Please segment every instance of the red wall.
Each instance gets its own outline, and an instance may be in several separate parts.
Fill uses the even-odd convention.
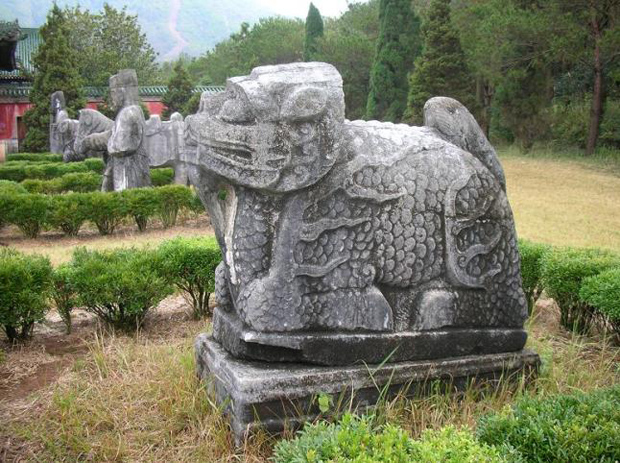
[[[16,103],[8,102],[10,103],[0,102],[0,139],[6,139],[17,138],[17,117],[21,117],[31,105],[30,103]]]

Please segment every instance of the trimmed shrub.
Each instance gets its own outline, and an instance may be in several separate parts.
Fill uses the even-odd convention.
[[[72,276],[73,268],[68,264],[62,264],[53,270],[51,294],[55,306],[65,326],[66,333],[70,335],[72,328],[72,311],[77,304],[76,293],[72,285]]]
[[[594,319],[594,313],[591,307],[580,299],[579,294],[582,282],[585,278],[596,275],[603,271],[620,265],[620,256],[611,252],[597,249],[586,249],[556,248],[542,255],[542,280],[546,293],[558,303],[561,313],[560,322],[564,327],[577,333],[584,334],[591,330]]]
[[[101,174],[104,168],[104,164],[103,160],[96,158],[90,158],[81,162],[67,163],[28,163],[8,165],[0,165],[0,179],[10,180],[20,182],[27,179],[50,179],[62,176],[69,173],[84,172],[95,172]]]
[[[149,310],[155,306],[173,290],[154,268],[155,257],[153,253],[143,249],[124,249],[104,252],[88,251],[82,248],[74,251],[70,281],[77,294],[78,304],[98,317],[111,328],[128,331],[134,330],[141,326]]]
[[[609,324],[617,335],[620,336],[620,266],[603,272],[595,276],[584,279],[579,294],[581,300],[585,303],[593,307],[603,318],[605,323]]]
[[[192,202],[192,192],[190,188],[182,185],[167,185],[156,189],[159,199],[160,206],[158,214],[164,227],[168,228],[175,225],[179,211],[183,208],[189,208]]]
[[[519,240],[519,250],[521,258],[521,270],[523,287],[528,303],[528,313],[531,314],[535,303],[541,295],[543,287],[541,281],[542,256],[550,247],[546,245],[525,240]]]
[[[101,235],[108,235],[113,233],[127,215],[127,206],[124,195],[114,192],[94,192],[86,194],[85,200],[88,205],[88,219],[92,221],[96,226]]]
[[[50,208],[48,222],[53,227],[62,230],[65,235],[72,236],[76,236],[84,223],[88,219],[91,205],[86,194],[82,193],[68,193],[61,195],[55,195],[50,198]]]
[[[0,250],[0,323],[10,341],[24,340],[31,337],[34,323],[43,319],[48,309],[47,301],[51,287],[52,275],[52,268],[48,259],[43,257],[26,255],[8,248]]]
[[[417,461],[430,463],[493,462],[501,462],[506,461],[495,447],[477,442],[469,431],[458,431],[451,427],[447,427],[439,431],[425,431],[420,440],[414,441],[402,428],[389,424],[376,428],[371,417],[358,417],[347,413],[337,424],[321,422],[306,425],[296,438],[290,441],[281,441],[276,444],[274,454],[274,461],[278,463],[317,462],[356,462],[360,463],[373,462],[413,462]]]
[[[54,162],[63,162],[63,154],[43,153],[11,153],[6,156],[7,162],[14,161],[41,162],[45,162],[49,163]]]
[[[580,392],[569,395],[560,395],[543,398],[523,397],[511,407],[505,408],[502,412],[481,417],[478,425],[477,433],[480,440],[490,445],[508,445],[521,455],[524,461],[539,462],[616,462],[620,453],[620,386],[587,394]]]
[[[128,215],[132,216],[141,232],[146,230],[149,219],[157,214],[160,206],[158,194],[151,188],[135,188],[133,189],[124,190],[122,193],[125,199]]]
[[[19,183],[7,180],[0,180],[0,228],[4,227],[9,222],[8,217],[15,204],[14,196],[17,194],[22,194],[27,193],[27,190]]]
[[[193,194],[189,207],[190,212],[196,216],[206,212],[206,211],[205,207],[200,198],[195,191]]]
[[[49,207],[49,199],[46,195],[32,194],[17,194],[15,195],[7,195],[6,200],[9,205],[6,217],[8,222],[17,226],[27,238],[36,238],[47,223]]]
[[[171,168],[155,168],[150,170],[150,174],[152,185],[155,187],[161,186],[168,185],[172,183],[174,178],[174,170]]]
[[[219,247],[213,238],[177,238],[166,242],[159,247],[158,252],[157,266],[162,277],[182,291],[185,298],[192,305],[192,318],[199,319],[210,314],[208,306],[210,295],[215,291],[215,270],[221,259],[221,253]]]
[[[52,194],[56,194],[73,191],[74,192],[89,192],[98,191],[101,187],[102,179],[102,175],[95,172],[79,172],[66,174],[60,177],[48,180],[34,179],[26,179],[21,183],[30,193]]]

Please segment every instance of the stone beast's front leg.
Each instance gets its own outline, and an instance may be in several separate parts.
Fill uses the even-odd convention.
[[[356,330],[383,331],[393,329],[393,319],[391,307],[379,289],[373,286],[375,272],[368,265],[366,283],[355,288],[341,288],[318,293],[309,291],[304,283],[307,279],[326,278],[341,265],[348,265],[351,257],[348,252],[335,256],[322,265],[306,265],[296,262],[294,255],[295,244],[301,239],[308,239],[308,229],[303,226],[302,217],[307,200],[300,197],[292,197],[286,201],[278,222],[269,272],[265,277],[254,280],[240,289],[235,305],[245,322],[256,330],[265,331],[289,331],[315,329],[340,330]]]

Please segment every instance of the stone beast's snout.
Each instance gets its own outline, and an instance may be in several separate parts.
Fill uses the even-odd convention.
[[[306,62],[292,66],[285,72],[275,72],[276,67],[268,66],[255,69],[250,76],[229,79],[226,90],[223,94],[203,98],[199,112],[190,119],[188,126],[196,143],[202,167],[210,172],[227,179],[232,183],[264,191],[281,192],[292,191],[314,184],[328,172],[336,161],[338,153],[338,140],[344,118],[344,100],[340,75],[331,65],[323,64],[325,72],[318,74],[315,81],[308,81],[307,74],[313,72]]]

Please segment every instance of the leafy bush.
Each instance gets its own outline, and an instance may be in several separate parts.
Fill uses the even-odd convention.
[[[597,275],[584,279],[579,295],[581,300],[585,303],[595,308],[595,310],[603,316],[605,323],[606,321],[620,337],[620,266],[603,272]]]
[[[34,179],[26,179],[21,183],[25,189],[32,193],[51,194],[55,194],[67,192],[89,192],[98,191],[101,187],[102,179],[102,175],[94,172],[79,172],[66,174],[60,177],[48,180]]]
[[[556,248],[544,254],[542,258],[542,280],[546,293],[558,303],[561,313],[560,323],[568,329],[580,333],[587,333],[592,327],[594,313],[591,307],[580,299],[579,294],[582,282],[585,278],[596,275],[605,270],[620,265],[620,256],[611,252],[595,249],[586,249]]]
[[[58,312],[65,325],[66,333],[70,335],[72,327],[72,309],[77,306],[76,292],[72,285],[72,276],[73,268],[68,264],[62,264],[53,271],[51,294],[53,301]]]
[[[27,179],[50,179],[62,176],[69,173],[84,172],[95,172],[101,174],[104,168],[104,164],[103,160],[96,158],[90,158],[81,162],[67,163],[25,163],[0,166],[0,179],[10,180],[20,182]]]
[[[17,226],[27,238],[36,238],[47,223],[49,206],[49,199],[46,195],[32,194],[15,194],[13,195],[5,195],[5,200],[8,207],[6,217],[8,222]]]
[[[0,323],[10,341],[23,340],[31,336],[34,323],[43,319],[47,310],[47,301],[51,287],[52,269],[49,259],[39,256],[29,256],[7,248],[0,250]]]
[[[151,188],[136,188],[125,190],[122,193],[125,199],[128,215],[133,216],[140,232],[145,230],[150,218],[158,213],[160,204],[158,194]]]
[[[39,162],[63,162],[63,154],[43,153],[9,153],[6,158],[7,161],[16,161]]]
[[[150,175],[152,184],[154,187],[168,185],[172,183],[174,178],[174,170],[171,168],[155,168],[150,170]]]
[[[610,389],[597,391],[593,393],[579,393],[541,398],[525,397],[499,413],[485,416],[479,421],[477,433],[480,440],[491,445],[510,445],[525,461],[540,462],[616,462],[620,453],[620,386]]]
[[[7,180],[0,180],[0,228],[4,227],[9,222],[8,217],[10,212],[14,206],[14,198],[15,194],[20,194],[27,193],[27,190],[19,183]]]
[[[333,424],[322,422],[306,425],[296,438],[290,441],[281,441],[275,446],[274,459],[277,463],[317,462],[355,462],[359,463],[382,462],[440,462],[444,463],[479,462],[500,462],[505,461],[497,449],[486,444],[479,444],[469,431],[457,431],[451,426],[438,431],[425,431],[419,441],[414,441],[405,431],[398,427],[390,424],[375,428],[371,417],[358,417],[346,413],[339,423]]]
[[[156,189],[159,199],[160,206],[159,209],[159,216],[165,228],[168,228],[175,225],[179,211],[183,208],[189,208],[192,202],[192,192],[188,187],[181,185],[167,185]]]
[[[112,328],[129,331],[140,327],[148,311],[171,292],[171,288],[155,269],[153,265],[155,258],[152,252],[146,250],[126,249],[100,252],[96,251],[88,251],[82,248],[75,251],[71,265],[73,269],[70,274],[70,282],[77,294],[79,305],[98,316],[105,323]]]
[[[523,287],[528,303],[528,311],[531,315],[535,303],[538,299],[542,291],[541,276],[542,255],[550,248],[547,245],[531,242],[527,240],[519,240],[519,250],[521,258],[521,270]]]
[[[189,210],[190,210],[192,214],[198,215],[204,213],[206,209],[199,196],[194,191],[191,201],[189,205]]]
[[[215,270],[221,259],[221,251],[213,238],[178,238],[165,242],[159,247],[157,265],[162,277],[182,291],[186,299],[192,306],[192,315],[196,320],[209,314],[208,302],[211,294],[215,289]]]
[[[88,218],[91,207],[86,194],[82,193],[69,193],[61,195],[55,195],[50,198],[50,208],[48,221],[51,226],[59,229],[69,236],[76,236],[83,224]]]
[[[92,221],[96,226],[101,235],[105,235],[112,234],[122,221],[128,214],[126,201],[124,196],[115,192],[95,192],[86,194],[85,200],[88,205],[88,219]]]

